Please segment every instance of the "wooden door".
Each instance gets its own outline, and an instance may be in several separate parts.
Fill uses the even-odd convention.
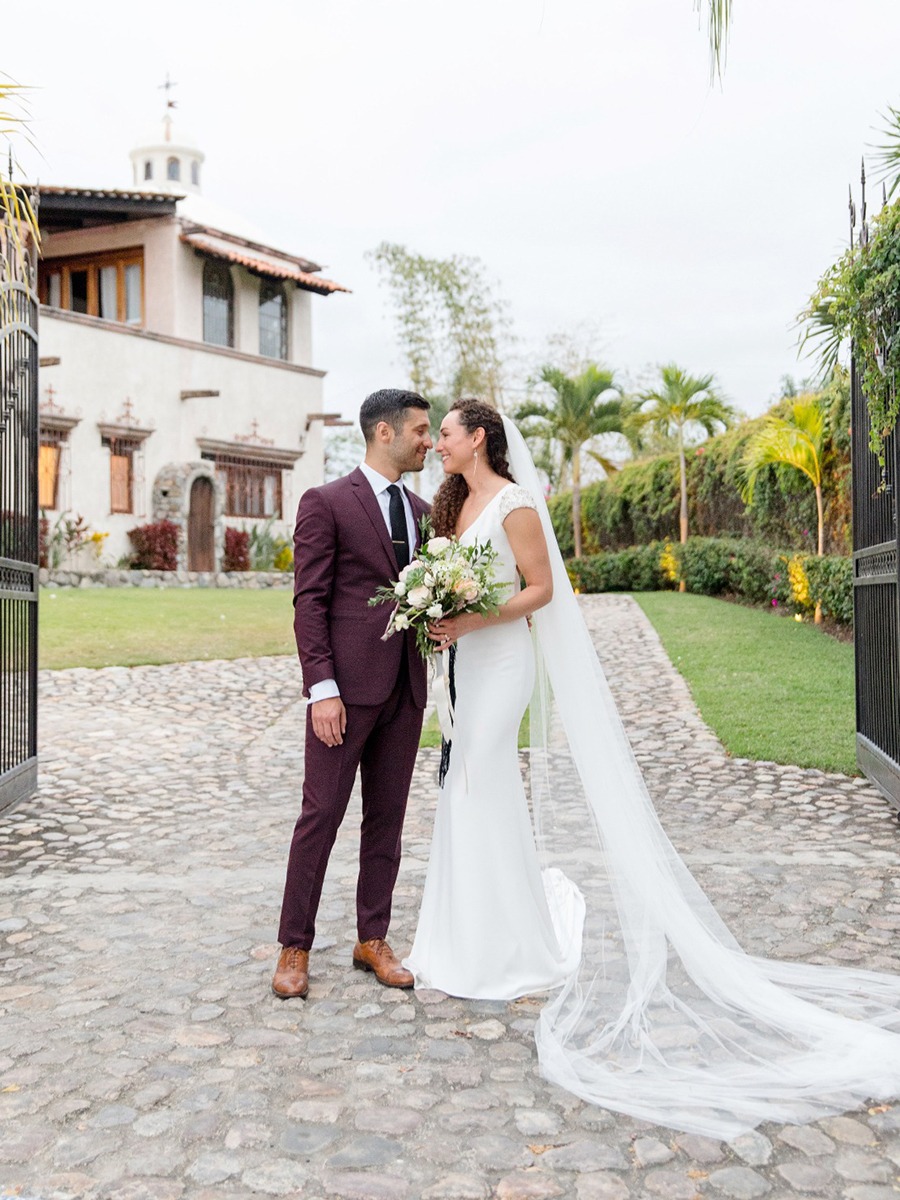
[[[189,571],[210,572],[215,570],[214,515],[214,485],[210,478],[201,476],[195,480],[191,488],[188,524],[188,567]]]

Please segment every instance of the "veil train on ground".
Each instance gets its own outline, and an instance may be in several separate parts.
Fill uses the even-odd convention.
[[[664,833],[574,596],[554,534],[541,483],[521,432],[504,416],[512,475],[536,499],[553,566],[554,599],[533,616],[539,683],[532,706],[531,792],[536,833],[544,867],[560,867],[584,892],[587,909],[581,966],[543,1009],[535,1031],[543,1076],[591,1103],[678,1130],[729,1140],[765,1121],[798,1124],[853,1109],[867,1100],[900,1097],[900,977],[858,969],[776,961],[750,956],[742,950]],[[557,785],[573,760],[581,786],[576,796]]]

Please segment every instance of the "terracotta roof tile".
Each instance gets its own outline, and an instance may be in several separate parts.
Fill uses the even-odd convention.
[[[180,239],[200,252],[244,267],[259,274],[276,278],[294,280],[300,287],[326,295],[338,292],[350,293],[350,289],[302,268],[297,260],[262,247],[250,248],[215,232],[193,227],[183,232]]]

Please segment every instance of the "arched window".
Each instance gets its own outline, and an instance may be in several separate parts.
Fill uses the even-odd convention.
[[[153,164],[152,160],[145,160],[144,165],[144,180],[152,180],[153,176]]]
[[[191,164],[191,182],[194,187],[199,187],[200,179],[200,165],[197,160],[193,160]]]
[[[259,304],[259,351],[261,355],[284,360],[287,356],[287,304],[283,284],[263,278],[260,285]]]
[[[211,344],[232,347],[234,343],[234,287],[230,271],[226,264],[208,258],[203,267],[203,340]]]
[[[170,157],[167,161],[167,179],[171,181],[180,181],[181,177],[180,166],[180,160],[176,157]]]

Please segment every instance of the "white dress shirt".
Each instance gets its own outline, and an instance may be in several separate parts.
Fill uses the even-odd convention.
[[[412,559],[416,543],[416,527],[411,505],[405,488],[401,480],[393,481],[387,478],[363,461],[359,467],[378,500],[389,534],[391,529],[389,506],[390,496],[387,489],[395,482],[399,488],[405,511],[410,555]],[[340,693],[335,679],[325,679],[311,686],[309,699],[311,704],[327,698],[339,697]]]

